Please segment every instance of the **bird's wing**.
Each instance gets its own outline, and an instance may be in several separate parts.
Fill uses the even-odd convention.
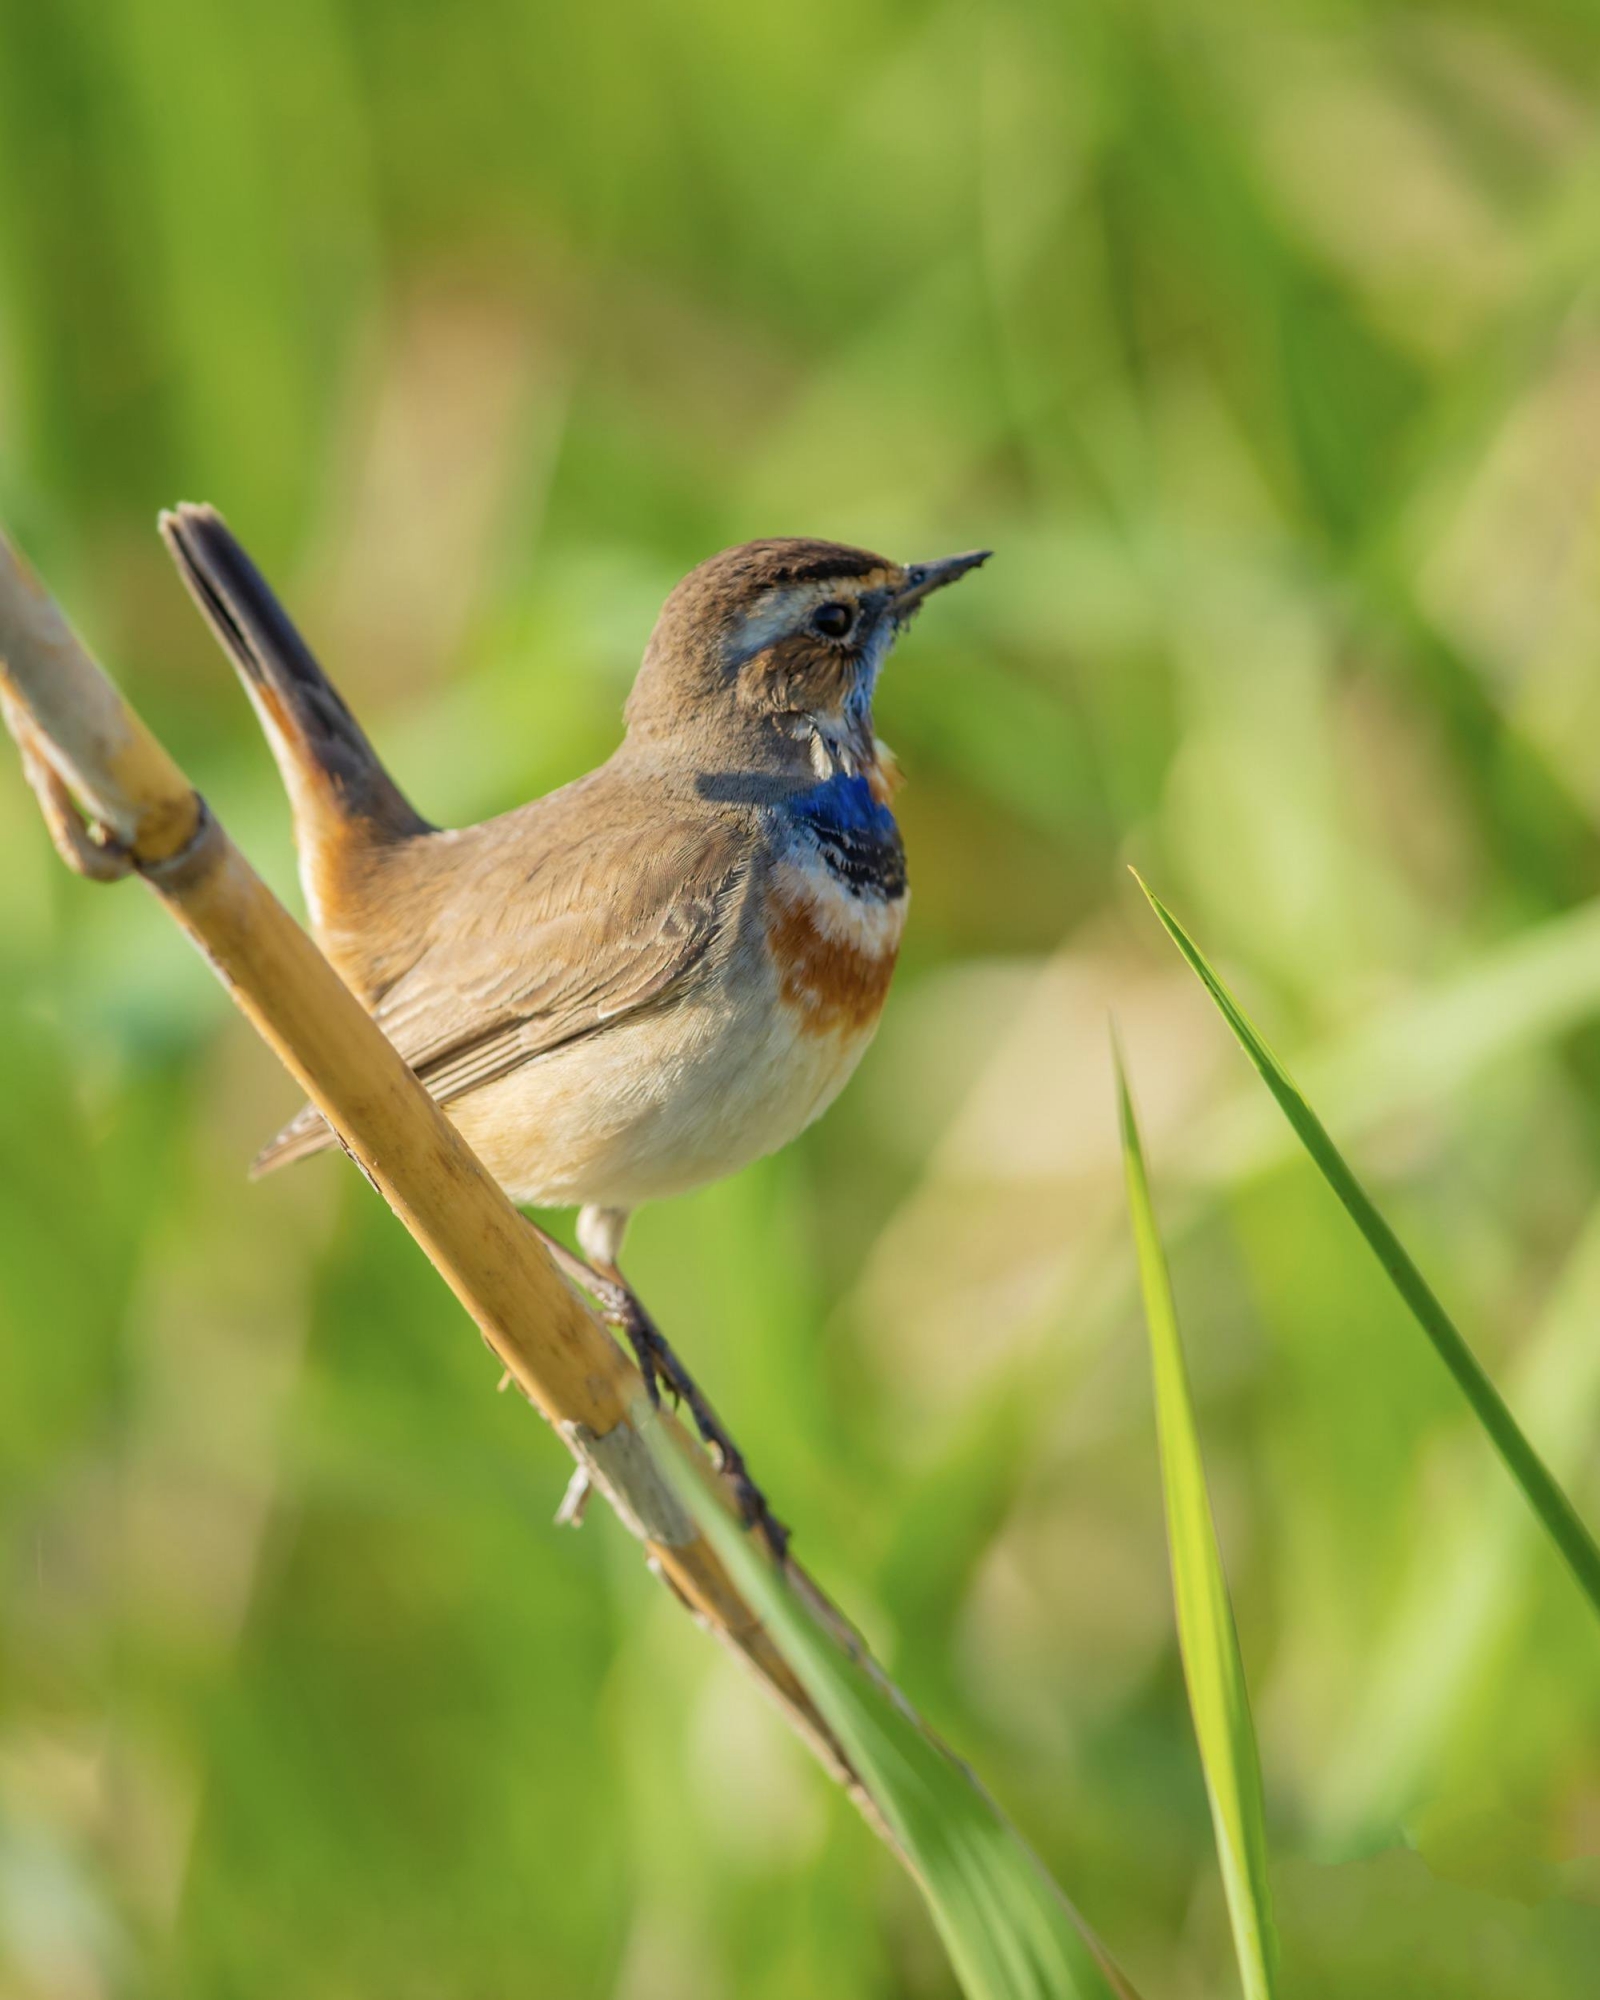
[[[374,1016],[442,1103],[494,1080],[529,1059],[657,1000],[699,965],[716,940],[748,862],[733,841],[701,837],[662,847],[630,844],[627,853],[613,853],[608,841],[595,853],[572,856],[573,872],[559,880],[536,917],[508,906],[486,936],[442,939],[379,1003]]]
[[[435,850],[430,865],[441,871],[427,899],[436,912],[419,952],[372,1006],[375,1019],[438,1101],[448,1103],[501,1078],[527,1061],[658,1001],[691,977],[731,929],[751,858],[751,842],[725,820],[677,817],[666,810],[597,824],[593,811],[542,813],[558,796],[478,831],[493,836],[479,852],[454,859],[446,845]],[[308,1106],[256,1159],[257,1175],[329,1144],[333,1135]]]

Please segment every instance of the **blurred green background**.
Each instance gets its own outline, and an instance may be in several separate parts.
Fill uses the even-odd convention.
[[[1600,1680],[1594,1624],[1415,1333],[1129,884],[1135,859],[1217,956],[1297,1070],[1592,1521],[1600,1514],[1600,24],[1578,5],[1251,4],[623,4],[0,0],[0,514],[241,841],[293,896],[284,801],[244,699],[166,567],[153,514],[180,496],[217,502],[276,579],[419,806],[445,821],[498,811],[602,758],[658,602],[696,559],[757,533],[830,534],[914,558],[983,542],[997,560],[923,620],[884,680],[879,726],[902,758],[915,898],[906,954],[879,1042],[841,1105],[790,1153],[636,1225],[634,1276],[711,1387],[810,1561],[993,1787],[1150,2000],[1235,1990],[1211,1838],[1173,1638],[1146,1363],[1121,1203],[1105,1026],[1116,1011],[1144,1117],[1260,1730],[1289,1991],[1542,1998],[1592,1992],[1600,1950]],[[916,1896],[755,1694],[650,1581],[612,1521],[553,1529],[566,1464],[377,1198],[335,1158],[251,1188],[243,1165],[296,1095],[149,899],[68,878],[12,769],[0,767],[0,1983],[6,1999],[790,2000],[953,1991]]]

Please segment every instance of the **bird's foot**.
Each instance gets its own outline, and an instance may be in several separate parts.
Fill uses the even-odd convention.
[[[760,1488],[751,1480],[745,1460],[703,1393],[629,1285],[614,1266],[600,1271],[533,1224],[534,1228],[559,1268],[593,1297],[605,1322],[625,1337],[640,1368],[653,1407],[659,1408],[661,1385],[691,1413],[699,1436],[715,1456],[720,1473],[731,1483],[745,1527],[760,1530],[776,1560],[785,1561],[790,1533],[772,1512]],[[558,1519],[574,1523],[582,1517],[576,1477]]]
[[[661,1385],[689,1411],[701,1440],[708,1446],[737,1500],[744,1526],[760,1531],[777,1561],[785,1561],[790,1533],[773,1513],[763,1493],[750,1476],[745,1459],[700,1388],[638,1298],[624,1282],[597,1274],[594,1291],[604,1318],[626,1337],[639,1365],[653,1405],[659,1407]]]
[[[592,1481],[587,1467],[580,1463],[574,1470],[554,1519],[557,1526],[581,1527],[592,1491]]]

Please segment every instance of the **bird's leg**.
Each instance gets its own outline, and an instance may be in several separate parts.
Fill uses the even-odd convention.
[[[591,1294],[600,1304],[608,1323],[613,1323],[613,1317],[622,1310],[621,1297],[626,1288],[610,1282],[589,1263],[571,1251],[555,1237],[527,1218],[532,1229],[547,1253],[565,1277],[577,1287]],[[653,1400],[658,1401],[658,1393],[652,1380],[649,1384]]]
[[[587,1261],[577,1281],[595,1296],[607,1321],[625,1335],[641,1370],[653,1404],[659,1405],[659,1381],[686,1406],[704,1443],[711,1448],[734,1491],[747,1527],[760,1527],[774,1555],[782,1562],[787,1552],[788,1530],[772,1512],[763,1494],[751,1478],[743,1456],[702,1391],[624,1277],[616,1262],[628,1218],[626,1211],[585,1206],[579,1213],[577,1235]]]

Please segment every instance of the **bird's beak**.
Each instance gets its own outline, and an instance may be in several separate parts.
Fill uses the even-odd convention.
[[[993,551],[977,550],[908,566],[905,572],[905,582],[891,601],[897,623],[906,620],[932,592],[956,580],[987,561]]]

